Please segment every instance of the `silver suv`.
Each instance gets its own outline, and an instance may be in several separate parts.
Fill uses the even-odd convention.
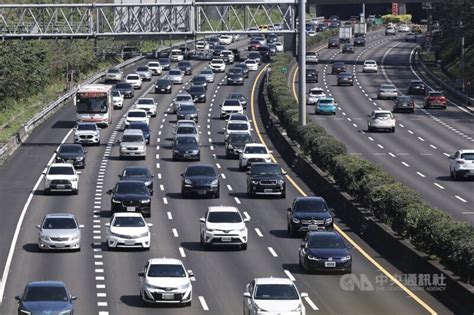
[[[50,213],[45,216],[41,225],[36,225],[39,231],[38,240],[38,245],[40,250],[51,250],[55,249],[60,250],[66,249],[75,250],[80,250],[81,235],[81,231],[84,227],[83,225],[79,225],[74,215],[67,213]]]
[[[145,160],[146,156],[146,141],[142,130],[136,129],[125,129],[121,140],[119,140],[120,146],[120,158],[129,157],[140,157]]]
[[[123,73],[121,69],[116,68],[112,68],[108,70],[107,71],[105,75],[105,82],[109,82],[113,81],[115,82],[119,82],[123,80]]]

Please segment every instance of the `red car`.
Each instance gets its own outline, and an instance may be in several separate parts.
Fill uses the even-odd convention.
[[[447,99],[443,93],[444,92],[438,91],[429,91],[427,95],[424,100],[424,108],[437,107],[444,109],[446,109],[447,105]]]
[[[261,45],[260,41],[256,40],[255,41],[251,41],[248,46],[248,51],[254,51],[258,50],[258,49]]]

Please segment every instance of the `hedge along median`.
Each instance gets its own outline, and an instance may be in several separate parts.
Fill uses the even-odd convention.
[[[464,222],[456,221],[446,213],[425,203],[416,191],[399,182],[382,168],[368,161],[349,154],[345,145],[327,133],[324,128],[312,122],[303,127],[298,126],[298,104],[291,95],[286,74],[277,70],[269,71],[267,94],[271,108],[278,118],[278,122],[292,140],[296,141],[305,155],[309,156],[312,162],[327,173],[330,180],[334,180],[337,185],[352,196],[354,202],[367,210],[369,214],[387,225],[400,236],[428,255],[425,260],[437,260],[455,273],[466,285],[461,284],[441,298],[446,303],[452,305],[458,302],[453,300],[454,291],[467,289],[471,300],[464,298],[466,294],[459,294],[467,309],[473,312],[472,288],[474,269],[474,228]],[[292,63],[292,55],[283,54],[275,57],[272,63],[272,69],[280,69]],[[352,220],[351,214],[346,211],[344,219]],[[405,257],[395,257],[401,260],[408,259]],[[340,208],[348,208],[342,204]],[[405,267],[412,266],[408,262]],[[430,269],[424,266],[423,270]]]

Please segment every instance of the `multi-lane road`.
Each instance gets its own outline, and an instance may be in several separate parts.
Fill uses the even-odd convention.
[[[356,48],[354,54],[343,54],[338,50],[323,49],[319,51],[319,62],[320,80],[317,85],[323,88],[327,94],[333,96],[338,104],[337,115],[328,117],[314,115],[314,106],[308,106],[309,118],[324,127],[330,133],[345,143],[351,154],[359,155],[381,166],[400,180],[420,193],[423,199],[433,206],[448,212],[455,218],[474,224],[474,182],[469,180],[455,181],[449,178],[448,156],[460,149],[474,148],[474,114],[454,102],[450,102],[447,110],[429,109],[422,109],[423,96],[413,96],[418,106],[414,114],[394,114],[397,121],[395,133],[367,132],[367,116],[375,109],[392,109],[393,101],[377,99],[377,91],[379,84],[392,83],[405,94],[410,80],[419,79],[414,63],[414,53],[415,43],[405,42],[404,32],[394,37],[386,36],[381,32],[375,32],[369,36],[365,47]],[[355,75],[354,86],[337,86],[337,76],[331,74],[331,64],[336,61],[342,61],[346,63],[348,70]],[[379,73],[363,73],[362,68],[363,61],[369,59],[376,60],[379,66]],[[308,91],[315,84],[307,84]]]
[[[36,130],[27,141],[0,169],[0,197],[2,201],[2,240],[0,244],[0,265],[5,266],[1,286],[0,314],[15,314],[16,308],[15,295],[19,294],[27,282],[35,280],[62,280],[78,298],[75,304],[77,314],[148,314],[154,313],[173,314],[241,314],[245,284],[256,277],[277,276],[293,279],[300,292],[307,292],[310,296],[304,301],[308,314],[423,314],[434,312],[449,314],[448,310],[425,292],[416,287],[410,292],[405,287],[386,283],[387,275],[402,275],[392,266],[340,222],[336,221],[338,228],[354,246],[352,273],[359,279],[367,279],[374,287],[363,286],[364,290],[351,287],[350,279],[339,274],[304,274],[298,266],[297,251],[302,240],[288,237],[286,230],[286,210],[294,198],[302,193],[313,194],[291,171],[275,151],[274,157],[288,173],[296,185],[288,183],[286,199],[249,199],[246,195],[246,174],[238,170],[238,161],[225,159],[222,129],[226,123],[219,119],[219,106],[231,91],[243,91],[254,99],[256,87],[262,70],[253,72],[242,87],[225,86],[225,74],[218,74],[208,90],[208,102],[199,105],[199,121],[201,133],[201,163],[211,163],[222,174],[220,199],[183,199],[180,194],[180,176],[188,163],[172,161],[170,146],[176,119],[170,108],[174,94],[190,85],[174,86],[172,95],[153,94],[151,83],[146,83],[133,99],[125,101],[124,109],[115,112],[112,126],[102,131],[103,145],[88,148],[88,164],[80,176],[80,191],[78,195],[43,195],[41,174],[61,142],[72,142],[71,129],[74,125],[75,113],[73,105],[68,104]],[[155,193],[152,199],[152,215],[147,221],[153,223],[150,251],[109,251],[105,245],[105,225],[110,219],[110,196],[104,193],[115,184],[122,169],[133,165],[146,165],[155,175]],[[140,301],[138,273],[148,259],[154,257],[174,257],[182,259],[186,267],[194,272],[192,307],[187,308],[165,307],[145,308]],[[247,251],[231,250],[219,250],[203,251],[199,244],[199,219],[210,205],[236,205],[249,219],[249,244]],[[137,97],[152,96],[160,104],[157,117],[151,119],[152,138],[145,161],[119,160],[116,142],[121,132],[122,116]],[[75,214],[80,224],[85,224],[81,252],[62,252],[44,253],[38,251],[36,226],[47,213],[66,211]],[[336,119],[350,114],[362,118],[363,104],[354,104],[350,109],[340,98],[339,102],[347,113],[338,112]],[[345,119],[325,124],[342,125],[337,130],[345,129],[349,135],[363,129],[363,122],[353,121],[361,126],[357,129]],[[255,139],[271,145],[258,121],[254,121]],[[350,148],[356,152],[368,152],[370,144],[362,144]],[[248,116],[257,117],[256,106],[252,101],[247,110]],[[194,74],[208,63],[193,62]],[[373,135],[375,144],[385,141],[386,135]],[[362,93],[355,87],[340,93],[342,98],[347,93]],[[417,130],[411,126],[422,122],[411,121],[403,128]],[[375,45],[368,53],[380,53]],[[323,54],[329,60],[334,51]],[[337,87],[332,87],[328,78],[328,88],[335,91]],[[367,112],[374,106],[367,102]],[[430,138],[420,133],[428,144]],[[126,73],[134,71],[132,66]],[[360,112],[352,114],[358,107]]]

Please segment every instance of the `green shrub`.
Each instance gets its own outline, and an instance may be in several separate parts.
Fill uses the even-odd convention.
[[[324,134],[320,134],[311,139],[311,158],[313,162],[325,170],[329,170],[333,166],[335,157],[342,154],[347,154],[347,149],[345,145],[341,142],[333,137],[329,135]]]
[[[310,122],[304,126],[298,126],[297,131],[297,137],[298,141],[301,145],[302,150],[306,153],[304,154],[310,154],[312,146],[311,139],[319,135],[325,135],[327,134],[324,128],[311,122]]]
[[[399,15],[395,15],[390,14],[382,16],[383,22],[384,24],[391,23],[389,22],[393,23],[410,22],[412,18],[412,16],[411,14]]]

